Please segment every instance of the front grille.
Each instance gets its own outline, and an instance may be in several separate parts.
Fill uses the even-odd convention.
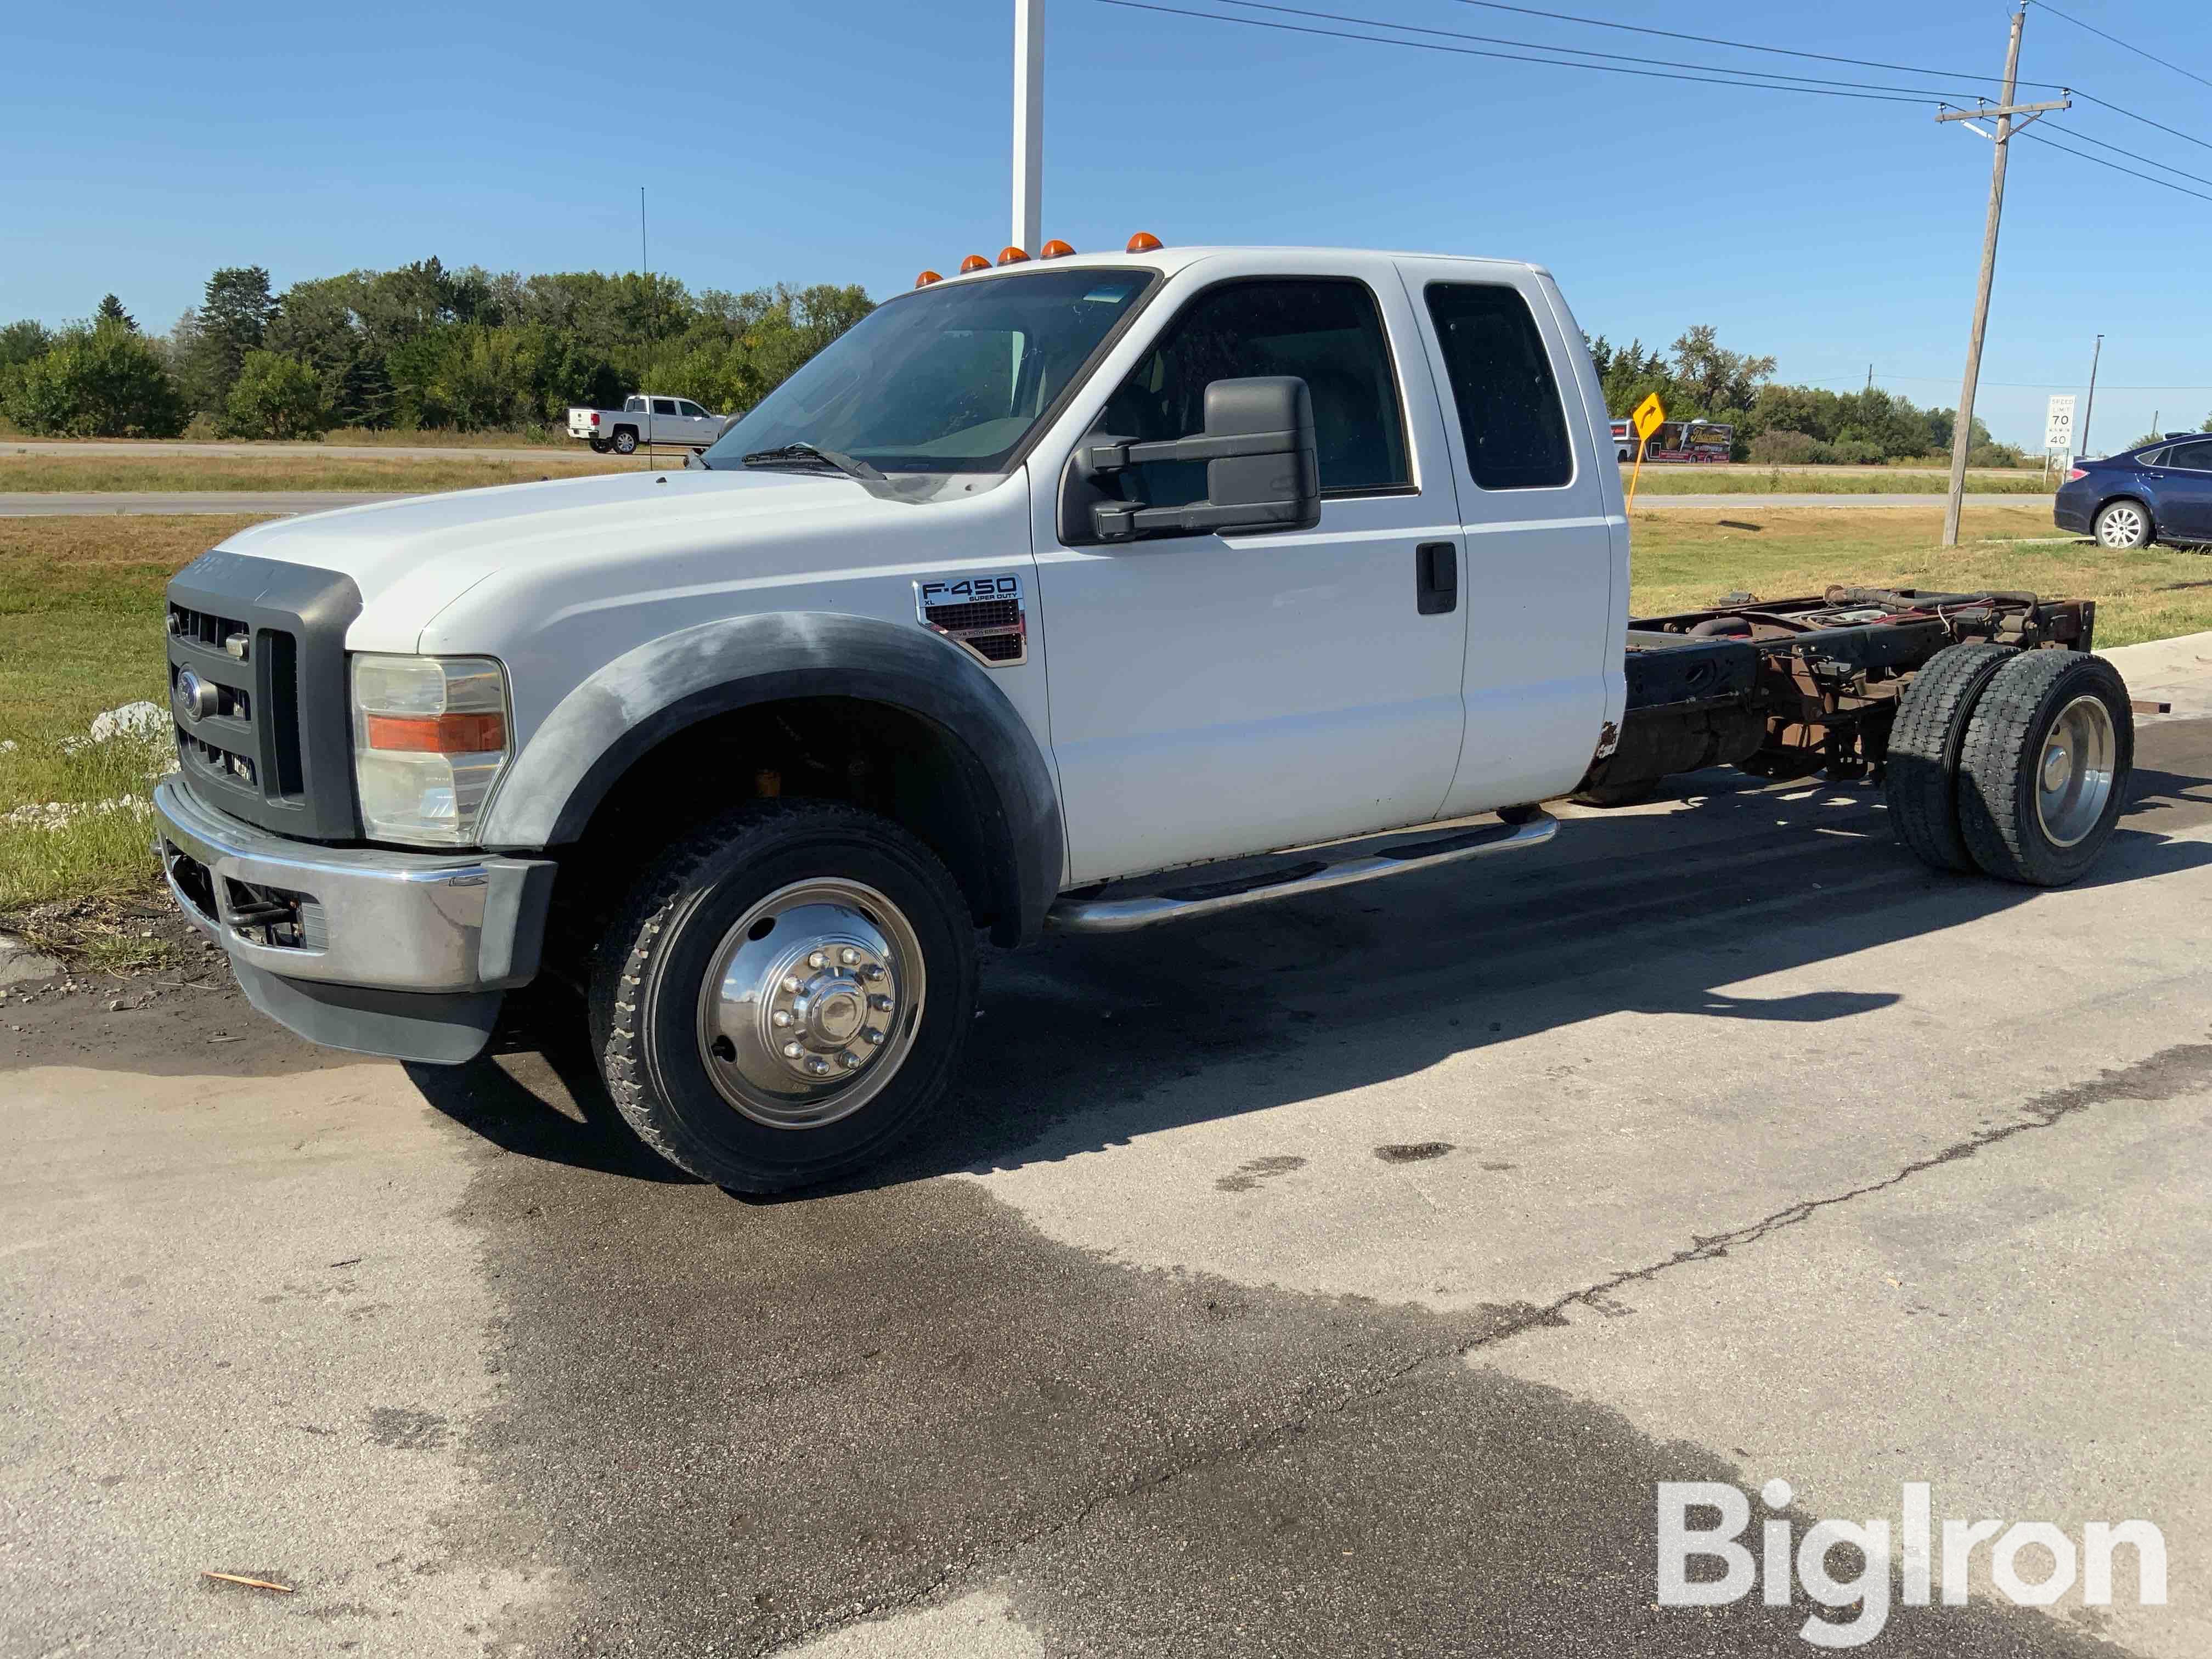
[[[343,632],[362,605],[353,581],[338,573],[216,550],[192,562],[170,584],[167,617],[170,700],[180,766],[192,793],[211,806],[266,829],[311,840],[342,841],[356,836]]]

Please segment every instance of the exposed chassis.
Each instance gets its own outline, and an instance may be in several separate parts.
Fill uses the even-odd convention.
[[[2025,592],[1952,592],[1838,586],[1818,597],[1767,601],[1735,594],[1712,609],[1631,620],[1627,635],[1626,714],[1610,750],[1601,750],[1574,798],[1593,805],[1613,805],[1643,798],[1664,776],[1725,763],[1775,779],[1823,774],[1837,780],[1881,775],[1899,696],[1919,668],[1948,646],[1968,641],[2086,652],[2092,648],[2095,606],[2090,600],[2045,600]]]

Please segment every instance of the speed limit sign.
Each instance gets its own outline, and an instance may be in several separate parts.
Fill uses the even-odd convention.
[[[2050,397],[2046,421],[2046,450],[2071,453],[2073,450],[2073,436],[2076,397],[2072,394],[2059,394]]]

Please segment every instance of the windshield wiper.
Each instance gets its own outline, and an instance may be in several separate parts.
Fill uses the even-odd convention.
[[[741,463],[747,466],[776,466],[826,465],[858,479],[871,482],[884,482],[884,475],[872,465],[842,453],[801,441],[744,455]]]

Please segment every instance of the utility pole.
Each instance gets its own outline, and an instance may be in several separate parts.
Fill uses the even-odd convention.
[[[2078,453],[2085,456],[2089,453],[2088,442],[2091,421],[2094,416],[2094,394],[2103,336],[2100,332],[2096,336],[2086,407],[2080,435]]]
[[[1986,331],[2011,137],[2050,111],[2070,107],[2070,99],[2025,106],[2014,104],[2026,5],[2012,16],[2001,103],[1966,111],[1940,111],[1937,122],[1965,121],[1971,130],[1993,140],[1994,159],[1977,299],[1954,429],[1952,463],[1942,544],[1947,548],[1958,546],[1967,459],[1972,446],[1974,407]],[[1973,125],[1974,119],[1993,118],[1997,121],[1993,133]],[[2015,125],[2016,115],[2028,118]]]
[[[1041,247],[1043,88],[1043,0],[1014,0],[1012,245],[1034,255]]]

